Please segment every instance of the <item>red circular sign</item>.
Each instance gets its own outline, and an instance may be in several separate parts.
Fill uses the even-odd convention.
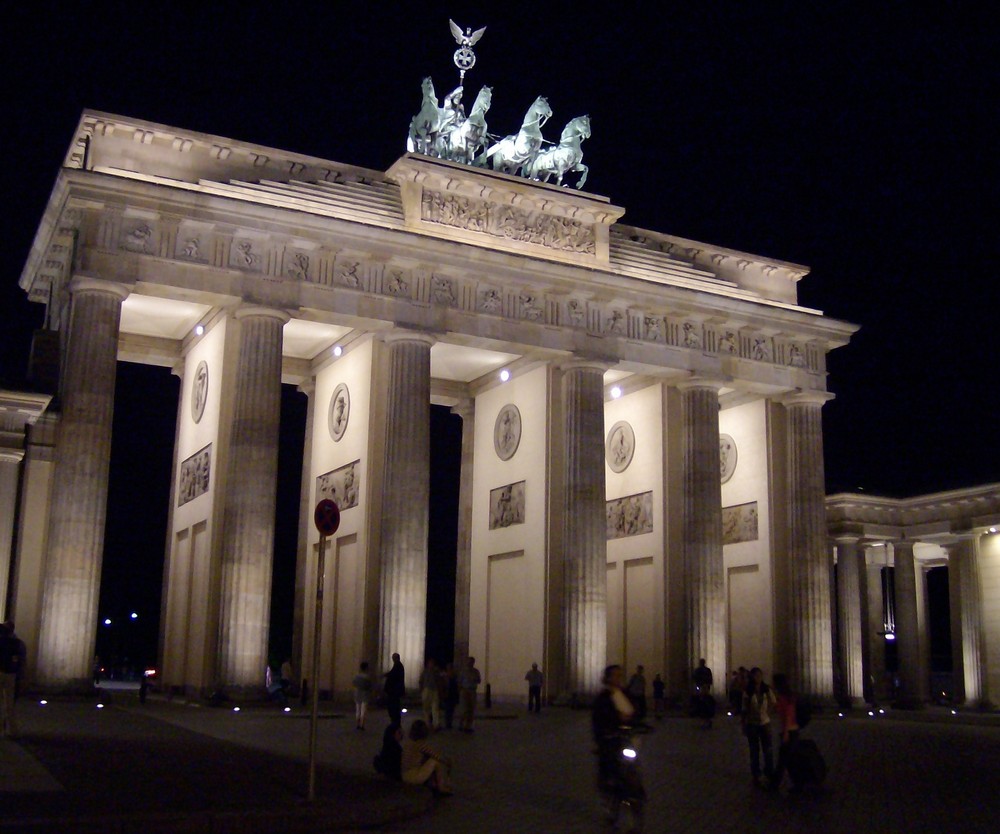
[[[323,499],[317,505],[314,514],[314,522],[320,534],[326,536],[333,535],[339,527],[340,519],[340,512],[336,503],[329,499]]]

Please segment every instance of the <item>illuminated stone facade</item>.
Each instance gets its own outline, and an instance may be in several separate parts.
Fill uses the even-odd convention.
[[[463,443],[455,652],[475,655],[496,697],[521,697],[524,671],[535,661],[546,671],[550,698],[589,694],[609,660],[662,673],[671,695],[683,701],[699,656],[709,658],[719,678],[738,664],[788,669],[810,695],[830,696],[833,686],[828,563],[823,521],[821,407],[826,394],[826,353],[846,343],[855,328],[798,305],[796,285],[806,268],[620,224],[624,211],[605,198],[416,155],[405,155],[384,173],[115,116],[85,112],[41,223],[20,283],[33,301],[47,305],[49,327],[69,335],[61,390],[87,394],[93,407],[80,417],[64,395],[54,462],[28,463],[23,473],[98,507],[106,492],[105,434],[112,410],[114,358],[169,366],[181,379],[161,623],[162,681],[173,690],[197,695],[222,687],[243,691],[263,681],[270,593],[278,384],[294,384],[309,396],[294,616],[294,666],[324,689],[345,692],[361,659],[380,665],[399,650],[414,686],[424,650],[429,404],[447,405],[463,416]],[[92,661],[103,517],[94,508],[77,534],[75,514],[57,518],[41,489],[21,513],[21,525],[50,530],[48,541],[22,537],[14,602],[39,682],[54,688],[78,685]],[[342,526],[327,544],[320,670],[311,671],[318,535],[309,520],[320,490],[343,497]],[[85,312],[101,320],[80,339],[78,321]],[[739,534],[722,542],[722,508]],[[98,376],[84,374],[76,357],[91,356]],[[72,440],[78,424],[90,431],[85,442]]]

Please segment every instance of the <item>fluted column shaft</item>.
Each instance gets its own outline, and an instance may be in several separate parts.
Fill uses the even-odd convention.
[[[952,612],[954,668],[961,673],[961,680],[957,683],[961,685],[965,703],[971,706],[980,704],[986,700],[983,677],[983,628],[982,595],[979,561],[978,544],[975,539],[966,539],[949,548],[949,581],[958,594],[952,592]]]
[[[22,450],[0,450],[0,619],[6,620],[8,616],[6,604],[13,555],[12,550],[14,523],[21,467],[24,454]]]
[[[860,578],[864,556],[857,537],[837,538],[837,554],[838,631],[840,675],[843,690],[842,695],[848,699],[858,701],[864,698],[862,638],[862,592]]]
[[[713,384],[691,384],[681,388],[683,431],[683,471],[684,485],[683,530],[685,601],[688,646],[687,653],[689,672],[697,667],[701,658],[712,668],[719,684],[718,692],[723,691],[726,674],[725,594],[722,537],[718,386]]]
[[[920,640],[917,610],[917,583],[912,541],[893,542],[894,559],[895,623],[895,638],[899,661],[899,675],[902,691],[901,702],[911,706],[917,706],[921,700],[920,651]]]
[[[388,337],[386,432],[381,530],[379,669],[389,669],[393,652],[399,653],[406,668],[406,687],[415,687],[424,661],[426,621],[427,552],[430,455],[430,351],[434,340],[420,334],[401,332]]]
[[[807,397],[785,402],[788,421],[788,500],[789,538],[788,567],[789,587],[790,675],[802,694],[821,699],[833,697],[833,660],[830,576],[826,543],[825,495],[821,410],[824,399]]]
[[[866,604],[863,609],[864,619],[864,637],[867,650],[867,658],[865,666],[865,696],[868,701],[875,703],[885,700],[888,694],[888,684],[886,670],[884,623],[885,615],[882,585],[882,563],[872,563],[865,566],[866,592]],[[884,547],[878,549],[884,553]]]
[[[86,686],[90,676],[94,653],[105,527],[118,343],[121,306],[129,291],[125,286],[89,279],[74,279],[71,285],[71,312],[61,382],[61,414],[53,475],[38,657],[38,682],[44,686],[75,688]]]
[[[588,695],[597,691],[607,658],[607,559],[605,502],[603,366],[579,364],[566,367],[562,379],[562,393],[565,419],[563,567],[564,575],[563,635],[567,695]]]
[[[239,323],[239,350],[235,375],[233,419],[227,471],[222,551],[219,675],[221,685],[234,688],[259,687],[264,677],[267,657],[276,498],[281,389],[282,336],[287,314],[276,310],[251,307],[239,310],[235,316]]]
[[[463,668],[469,653],[471,567],[472,512],[475,432],[475,411],[474,400],[452,407],[452,412],[459,415],[463,421],[457,535],[456,586],[454,641],[454,662],[457,669]]]

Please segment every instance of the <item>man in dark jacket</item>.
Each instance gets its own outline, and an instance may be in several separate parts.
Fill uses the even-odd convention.
[[[387,709],[391,724],[401,725],[402,701],[405,694],[405,672],[398,653],[393,653],[392,658],[393,665],[385,675],[384,691]]]
[[[16,727],[14,711],[19,678],[23,675],[26,653],[24,644],[16,635],[13,621],[8,620],[0,626],[0,734],[4,737],[13,737],[16,733]]]

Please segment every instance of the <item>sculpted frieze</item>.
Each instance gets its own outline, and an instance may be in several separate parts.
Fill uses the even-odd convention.
[[[234,268],[252,272],[263,272],[265,259],[261,246],[257,241],[247,238],[235,238],[230,248],[229,265]]]
[[[141,254],[154,254],[154,231],[151,225],[146,221],[133,221],[123,224],[121,237],[119,243],[120,248],[126,251]]]
[[[308,281],[310,273],[310,257],[306,252],[293,250],[286,250],[285,255],[285,262],[284,275],[294,280],[303,281]]]
[[[431,295],[434,303],[447,306],[455,306],[456,302],[455,288],[452,279],[437,275],[433,275],[431,281]]]
[[[422,194],[421,217],[424,221],[559,250],[585,254],[594,254],[596,250],[596,237],[592,227],[571,219],[522,209],[514,206],[492,204],[474,198],[425,190]]]
[[[498,314],[502,313],[503,303],[503,296],[501,290],[494,288],[486,288],[481,290],[479,294],[478,309],[482,312],[494,314]]]
[[[543,301],[539,299],[537,295],[529,292],[522,291],[519,296],[520,312],[520,317],[529,321],[540,321],[544,320],[544,310]]]

